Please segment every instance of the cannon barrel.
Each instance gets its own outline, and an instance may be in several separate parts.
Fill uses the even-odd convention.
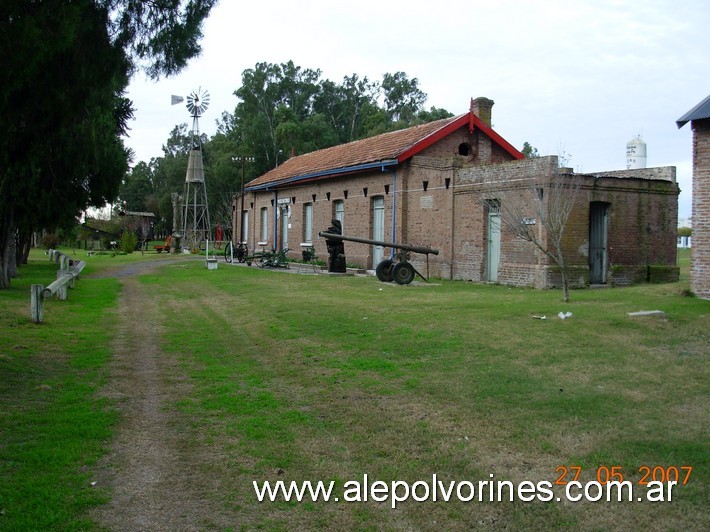
[[[439,250],[423,246],[419,246],[407,244],[399,244],[362,238],[336,234],[327,232],[319,232],[318,235],[327,239],[356,242],[361,243],[409,251],[425,254],[431,254],[438,255]]]

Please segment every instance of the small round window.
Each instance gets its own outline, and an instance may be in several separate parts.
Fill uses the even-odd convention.
[[[462,156],[469,156],[471,153],[471,148],[470,144],[464,142],[459,145],[458,150],[458,154]]]

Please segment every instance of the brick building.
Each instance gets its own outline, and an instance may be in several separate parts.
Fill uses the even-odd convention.
[[[684,126],[690,120],[693,133],[692,151],[693,155],[692,223],[691,274],[691,290],[698,296],[710,300],[710,95],[675,122],[679,128]]]
[[[328,229],[332,219],[340,219],[345,235],[433,247],[441,252],[429,258],[429,273],[436,277],[490,282],[545,288],[559,285],[559,273],[547,257],[530,244],[512,236],[497,221],[495,189],[526,188],[528,183],[570,178],[572,170],[559,168],[556,156],[527,159],[490,127],[493,100],[478,98],[472,101],[469,113],[290,158],[285,163],[247,184],[243,201],[234,199],[234,235],[244,231],[248,249],[289,247],[292,257],[300,256],[300,247],[312,245],[321,259],[327,256],[325,241],[317,233]],[[677,187],[674,167],[611,172],[579,176],[583,183],[565,233],[564,248],[574,274],[573,285],[604,284],[629,284],[637,282],[675,280],[679,274],[676,264]],[[383,258],[390,258],[390,250],[376,246],[345,242],[346,262],[374,269]],[[419,271],[426,270],[425,256],[412,254],[412,262]]]

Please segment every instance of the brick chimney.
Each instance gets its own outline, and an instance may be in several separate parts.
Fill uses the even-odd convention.
[[[485,123],[489,126],[493,125],[492,124],[492,108],[494,104],[494,101],[485,97],[480,97],[471,100],[471,111],[477,116]]]

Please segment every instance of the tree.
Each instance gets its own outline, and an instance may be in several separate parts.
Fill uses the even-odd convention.
[[[366,135],[366,118],[378,110],[376,99],[380,89],[378,84],[370,82],[367,77],[360,79],[358,75],[354,73],[350,76],[345,76],[342,83],[338,85],[327,79],[321,82],[319,91],[314,100],[314,110],[324,116],[337,135],[338,143],[346,143],[362,138]]]
[[[523,146],[523,147],[521,151],[526,158],[539,158],[540,156],[537,149],[531,145],[526,141]]]
[[[119,190],[119,199],[125,209],[129,211],[139,211],[144,212],[148,209],[147,205],[154,193],[152,173],[151,167],[146,163],[141,161],[134,166],[125,176]]]
[[[198,42],[202,20],[207,16],[215,0],[140,2],[129,0],[47,0],[40,2],[6,0],[0,4],[0,48],[3,58],[4,74],[0,92],[0,114],[4,117],[0,132],[0,289],[9,287],[14,263],[12,256],[19,236],[43,227],[51,228],[71,225],[80,212],[90,206],[101,206],[116,198],[122,178],[127,171],[130,154],[121,140],[133,111],[131,102],[123,96],[131,75],[142,67],[154,78],[178,72],[199,50]]]
[[[487,183],[480,197],[486,205],[491,206],[491,198],[495,198],[495,208],[499,209],[501,225],[508,230],[516,237],[532,244],[559,267],[561,278],[564,302],[570,302],[569,283],[569,266],[565,256],[563,241],[565,228],[582,183],[581,177],[575,175],[557,174],[541,180],[530,177],[514,181]]]
[[[241,189],[242,164],[236,159],[237,153],[235,143],[224,133],[217,132],[211,139],[206,142],[204,149],[204,162],[206,170],[206,183],[208,195],[211,220],[215,226],[218,222],[224,228],[230,228],[232,224],[232,200]],[[245,167],[245,173],[252,168]]]
[[[257,63],[254,68],[245,70],[242,75],[242,86],[234,92],[240,100],[236,107],[233,118],[223,115],[219,131],[226,134],[240,146],[239,151],[255,157],[254,167],[260,174],[272,169],[279,163],[278,154],[294,152],[299,154],[351,141],[430,120],[431,116],[447,114],[446,110],[433,108],[429,115],[421,109],[427,95],[420,90],[416,77],[410,80],[404,72],[385,74],[381,83],[372,82],[355,74],[344,77],[341,85],[328,80],[320,80],[321,70],[302,68],[289,61],[281,64]],[[385,108],[379,107],[377,101],[383,95]]]
[[[405,73],[400,71],[393,74],[385,73],[381,86],[384,93],[385,109],[389,117],[392,122],[401,122],[404,128],[410,126],[421,109],[423,104],[427,100],[427,95],[419,89],[419,83],[417,78],[409,79]]]
[[[276,166],[279,152],[289,152],[293,146],[279,144],[277,130],[281,124],[292,124],[284,127],[291,130],[312,115],[314,97],[318,90],[319,70],[303,69],[291,61],[281,64],[259,63],[252,69],[245,70],[242,75],[242,85],[234,94],[241,99],[235,111],[235,126],[242,130],[242,137],[248,151],[256,158],[256,166],[263,172],[271,169]],[[281,139],[290,137],[281,132]]]
[[[173,216],[172,193],[182,194],[184,187],[188,157],[192,144],[192,136],[188,129],[187,124],[183,123],[173,128],[166,143],[162,146],[163,156],[151,160],[152,178],[155,198],[158,205],[158,219],[156,223],[156,232],[163,234],[173,232]],[[203,133],[202,142],[206,137]]]
[[[449,118],[453,117],[454,115],[445,109],[432,106],[429,110],[421,110],[417,115],[417,122],[422,123],[426,123],[442,119]]]

